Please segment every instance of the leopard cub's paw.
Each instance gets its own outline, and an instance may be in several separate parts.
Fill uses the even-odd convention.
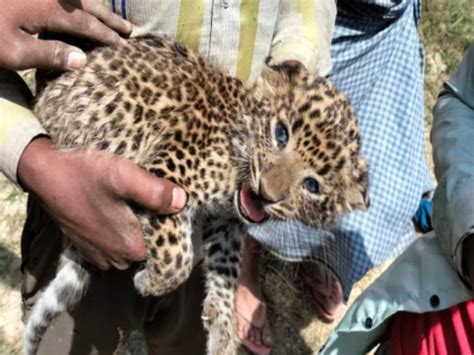
[[[135,274],[134,278],[134,282],[135,288],[140,295],[144,296],[148,296],[152,294],[152,289],[149,274],[147,269],[143,269]]]

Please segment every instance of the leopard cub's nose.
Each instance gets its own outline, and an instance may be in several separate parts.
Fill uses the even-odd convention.
[[[262,201],[270,204],[272,203],[276,203],[286,198],[287,194],[285,190],[282,186],[274,186],[266,179],[263,176],[260,180],[258,194]]]

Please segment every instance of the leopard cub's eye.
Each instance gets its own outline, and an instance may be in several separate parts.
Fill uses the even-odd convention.
[[[275,127],[275,138],[279,147],[283,148],[287,145],[289,138],[288,131],[284,124],[282,122],[278,122]]]
[[[320,190],[319,188],[319,184],[316,179],[312,178],[306,178],[303,183],[305,188],[310,192],[316,194],[318,194]]]

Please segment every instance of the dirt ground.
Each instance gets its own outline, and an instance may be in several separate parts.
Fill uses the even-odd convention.
[[[334,326],[321,323],[314,318],[309,295],[295,277],[295,270],[293,266],[282,263],[270,257],[264,259],[263,276],[264,293],[269,307],[269,315],[275,341],[273,354],[309,354],[318,350]],[[458,63],[469,40],[473,39],[472,33],[473,13],[465,10],[473,7],[470,0],[425,0],[424,15],[421,26],[421,36],[425,44],[426,62],[426,86],[425,91],[427,133],[432,122],[430,111],[442,82]],[[27,197],[11,184],[0,173],[0,355],[19,354],[22,329],[20,293],[20,237]],[[366,277],[356,284],[351,295],[350,303],[387,267],[388,263],[369,272]],[[146,353],[140,343],[138,334],[128,349],[124,350],[123,354],[142,354]],[[426,144],[427,158],[431,167],[431,148],[427,134]]]

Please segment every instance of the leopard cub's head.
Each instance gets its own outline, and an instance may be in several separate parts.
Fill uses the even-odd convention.
[[[303,67],[291,63],[286,65],[266,66],[253,91],[258,103],[252,111],[246,142],[240,142],[246,146],[244,155],[248,165],[244,170],[235,199],[241,218],[251,223],[260,223],[267,219],[294,219],[317,229],[333,225],[341,214],[354,210],[365,210],[369,207],[368,192],[368,170],[366,162],[362,154],[359,130],[354,110],[349,100],[326,79],[309,75]]]

